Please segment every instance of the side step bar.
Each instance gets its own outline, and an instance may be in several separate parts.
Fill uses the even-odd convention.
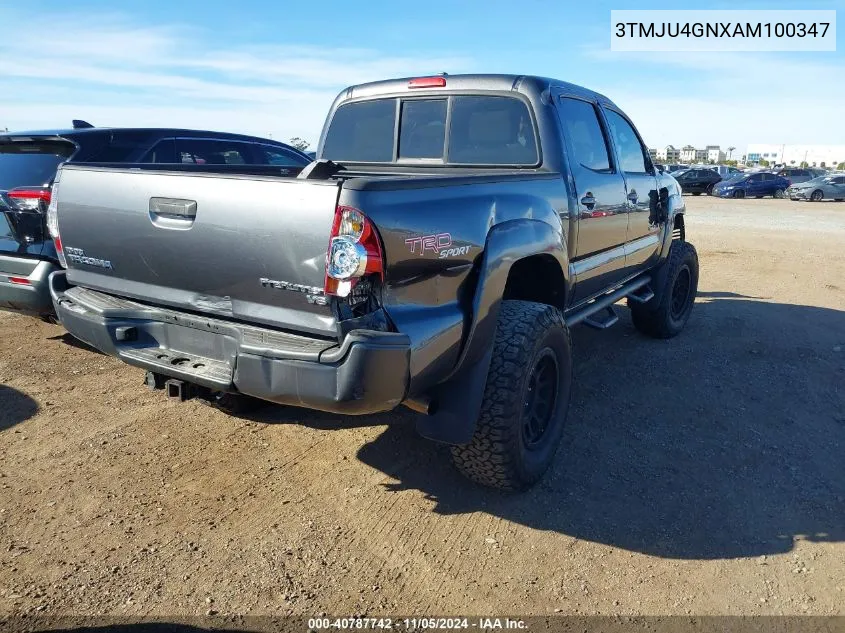
[[[586,325],[600,329],[606,329],[616,323],[618,319],[613,309],[613,304],[625,297],[629,297],[640,303],[644,303],[654,298],[654,292],[647,286],[651,281],[651,277],[647,275],[631,281],[611,292],[600,296],[564,317],[569,328],[582,322]],[[593,317],[602,311],[607,314]]]
[[[647,303],[652,300],[655,296],[655,294],[649,285],[647,285],[640,288],[640,289],[629,295],[626,297],[638,303],[643,304]]]
[[[583,322],[584,324],[597,329],[602,330],[610,328],[618,322],[618,317],[613,306],[609,305],[603,309],[585,318]]]

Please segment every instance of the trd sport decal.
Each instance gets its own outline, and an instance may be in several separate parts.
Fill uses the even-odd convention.
[[[412,253],[422,256],[427,251],[439,253],[439,259],[460,255],[464,255],[469,253],[471,246],[452,247],[452,236],[448,233],[441,233],[439,234],[420,236],[406,239],[405,243],[409,248]]]

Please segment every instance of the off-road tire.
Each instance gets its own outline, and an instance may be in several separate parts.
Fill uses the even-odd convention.
[[[682,331],[688,320],[693,307],[699,276],[699,264],[696,250],[690,243],[678,240],[673,242],[667,260],[661,265],[667,268],[657,273],[654,277],[662,281],[662,288],[655,288],[656,297],[644,305],[629,299],[628,302],[634,326],[642,333],[654,338],[666,339],[674,337]],[[683,283],[683,276],[688,282],[688,292],[682,301],[674,303],[676,296],[674,291],[683,289],[675,286]]]
[[[562,436],[570,401],[572,369],[570,333],[559,310],[552,306],[532,302],[507,300],[501,304],[481,410],[472,439],[468,444],[453,446],[451,450],[453,462],[460,472],[477,483],[505,490],[524,490],[538,481],[552,463]],[[555,379],[543,384],[557,383],[545,429],[534,444],[527,437],[527,404],[540,393],[539,387],[532,393],[530,389],[538,367],[547,368],[552,356],[556,365]]]

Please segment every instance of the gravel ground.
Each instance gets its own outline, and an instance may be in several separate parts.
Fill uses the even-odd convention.
[[[672,341],[653,341],[637,334],[623,308],[619,325],[604,333],[575,328],[575,385],[570,421],[556,465],[539,486],[522,496],[504,495],[476,487],[455,474],[445,449],[415,437],[410,410],[363,418],[344,418],[290,408],[266,407],[248,419],[228,416],[196,402],[174,403],[142,387],[143,372],[78,346],[60,327],[0,312],[0,615],[108,615],[172,618],[209,614],[598,614],[845,614],[845,204],[688,197],[687,237],[697,246],[702,266],[699,297],[686,332]]]

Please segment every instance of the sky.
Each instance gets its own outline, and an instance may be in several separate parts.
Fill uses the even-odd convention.
[[[421,2],[367,0],[356,2],[146,0],[142,3],[87,0],[68,2],[32,0],[15,8],[0,2],[0,20],[6,35],[0,39],[0,129],[18,130],[67,127],[72,119],[84,119],[98,126],[181,127],[246,133],[285,141],[298,136],[316,146],[327,110],[336,94],[347,85],[373,80],[438,73],[495,72],[544,75],[579,84],[607,95],[632,118],[649,147],[717,144],[744,152],[748,143],[845,144],[845,46],[839,30],[836,53],[635,53],[610,51],[610,9],[679,9],[679,3],[642,0],[634,4],[596,0],[573,2],[526,0],[428,0]],[[805,3],[716,1],[695,8],[721,9],[792,9]],[[845,1],[822,0],[804,8],[838,9],[837,18],[845,18]]]

